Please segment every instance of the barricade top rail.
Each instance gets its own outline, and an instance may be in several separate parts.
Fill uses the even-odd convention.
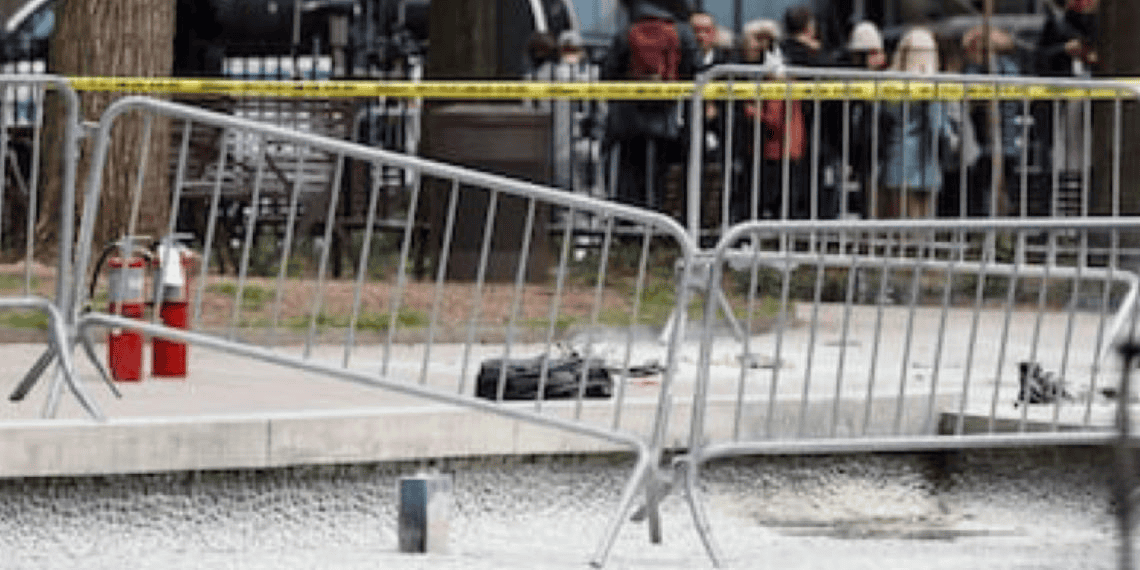
[[[100,129],[109,130],[118,116],[133,110],[146,110],[159,112],[175,118],[193,121],[207,121],[216,126],[235,129],[252,128],[268,137],[283,141],[305,144],[317,141],[329,151],[362,160],[383,162],[387,166],[418,171],[427,175],[458,180],[492,189],[509,189],[513,193],[526,197],[539,197],[554,204],[570,208],[595,207],[603,206],[621,217],[637,222],[658,226],[664,233],[671,233],[679,237],[688,235],[679,222],[639,208],[614,203],[583,195],[557,191],[548,187],[522,180],[510,179],[467,168],[447,164],[353,142],[319,137],[312,134],[199,108],[160,100],[144,96],[129,96],[118,100],[107,108],[100,121]],[[99,172],[92,170],[88,175],[87,188],[98,188]]]
[[[702,85],[702,96],[709,99],[761,98],[766,99],[808,99],[915,100],[977,98],[1020,99],[1111,99],[1140,93],[1140,79],[1125,78],[1090,81],[1060,81],[985,75],[940,74],[933,76],[916,76],[895,72],[860,72],[847,69],[808,68],[783,68],[789,75],[831,78],[825,81],[808,84],[768,79],[761,85],[747,83],[713,82],[716,77],[767,69],[762,66],[725,65],[706,72],[695,81],[651,82],[609,81],[585,82],[491,81],[293,81],[117,77],[74,77],[67,79],[76,91],[124,92],[143,94],[200,94],[300,98],[396,97],[409,98],[478,99],[549,99],[672,100],[690,97]]]
[[[951,219],[884,219],[851,221],[837,220],[767,220],[746,222],[734,225],[721,237],[711,254],[718,255],[738,244],[742,239],[758,232],[781,234],[820,232],[880,233],[887,232],[909,233],[930,232],[963,233],[978,233],[990,231],[1018,232],[1074,230],[1079,231],[1108,231],[1140,228],[1140,216],[1114,216],[1055,219],[1051,218],[983,218]]]
[[[706,85],[700,92],[708,98],[710,87],[715,98],[733,99],[746,98],[808,100],[934,100],[993,99],[1002,100],[1113,99],[1140,95],[1140,85],[1134,79],[1120,78],[1082,79],[978,74],[944,73],[924,74],[896,71],[876,71],[845,68],[815,68],[811,67],[725,64],[708,70],[696,79],[695,86]],[[786,77],[786,81],[766,79],[763,84],[724,85],[724,78],[734,74],[758,76],[752,81],[758,81],[771,74]],[[811,79],[812,83],[795,83],[797,79]],[[721,83],[710,83],[720,77]]]

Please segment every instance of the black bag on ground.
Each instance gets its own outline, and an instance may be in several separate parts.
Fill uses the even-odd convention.
[[[1053,403],[1059,400],[1068,400],[1072,397],[1065,387],[1064,380],[1052,372],[1044,370],[1039,363],[1028,361],[1019,362],[1019,394],[1013,406],[1017,407],[1020,403],[1031,404],[1044,404]]]
[[[567,356],[554,358],[544,355],[528,359],[511,359],[504,362],[501,358],[483,361],[477,377],[475,396],[491,400],[498,400],[499,378],[503,378],[502,400],[536,400],[544,363],[546,362],[546,378],[543,387],[542,399],[576,399],[580,393],[586,398],[608,398],[612,396],[613,384],[611,376],[602,359],[585,359],[575,354]],[[584,391],[579,391],[583,378],[585,382]]]

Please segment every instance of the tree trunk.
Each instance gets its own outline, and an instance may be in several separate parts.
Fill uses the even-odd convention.
[[[67,0],[57,5],[55,34],[51,43],[49,68],[52,73],[69,76],[126,76],[169,77],[172,71],[175,22],[175,2],[168,0]],[[103,179],[99,221],[95,229],[95,248],[126,234],[134,194],[138,185],[139,165],[145,163],[138,220],[135,233],[159,237],[165,230],[170,207],[169,164],[170,125],[168,120],[154,119],[147,149],[142,148],[144,137],[144,120],[141,116],[130,115],[120,118],[112,132],[112,142]],[[56,243],[60,221],[56,216],[61,188],[61,168],[62,114],[48,107],[44,138],[47,145],[45,172],[49,174],[44,190],[44,216],[37,231],[40,242]],[[82,119],[96,122],[108,105],[123,95],[107,93],[82,93],[81,98]],[[81,211],[90,152],[86,152],[79,163],[77,186],[77,211]],[[53,97],[49,104],[57,107],[62,103]],[[93,141],[84,140],[85,148],[90,151]]]

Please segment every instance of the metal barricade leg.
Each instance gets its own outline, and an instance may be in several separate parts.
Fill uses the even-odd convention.
[[[704,502],[697,488],[697,482],[699,478],[699,458],[694,456],[678,457],[675,468],[683,479],[684,494],[696,529],[708,556],[715,567],[721,567],[723,559],[721,552],[712,535],[707,513],[704,507]]]
[[[56,349],[49,345],[28,371],[20,382],[9,396],[9,401],[16,402],[22,401],[27,395],[50,365],[54,362],[56,355]]]
[[[1131,570],[1133,566],[1133,552],[1132,537],[1134,522],[1134,486],[1135,474],[1134,459],[1135,447],[1132,440],[1129,408],[1131,388],[1131,372],[1140,354],[1140,345],[1133,340],[1118,347],[1122,360],[1122,371],[1117,418],[1118,439],[1114,451],[1116,466],[1116,475],[1114,479],[1114,498],[1116,505],[1117,522],[1119,538],[1119,569],[1124,570]]]
[[[48,301],[40,299],[26,299],[22,300],[0,300],[0,307],[33,307],[42,309],[48,313],[50,322],[49,335],[49,345],[10,395],[9,400],[15,402],[23,400],[38,381],[53,363],[58,363],[59,369],[53,378],[44,414],[46,416],[53,415],[58,405],[58,397],[65,384],[83,408],[93,419],[100,420],[104,417],[98,407],[80,384],[71,354],[72,345],[68,340],[68,336],[61,313],[52,306]],[[112,392],[118,396],[117,390],[111,385]]]
[[[710,302],[714,303],[724,316],[731,328],[734,336],[738,341],[742,341],[746,337],[746,333],[735,315],[731,305],[720,286],[716,283],[714,291],[709,292]],[[687,319],[687,308],[679,305],[674,308],[665,324],[659,337],[659,341],[663,344],[667,344],[673,332],[673,328],[677,326],[683,326]],[[686,283],[680,283],[678,288],[687,287],[694,292],[703,292],[706,287],[706,279],[702,277],[708,267],[694,268],[691,280]]]
[[[606,562],[628,513],[636,500],[638,495],[646,486],[646,479],[652,476],[654,467],[650,453],[643,451],[638,455],[638,462],[634,469],[623,490],[619,504],[615,510],[615,514],[611,519],[595,554],[589,564],[595,568],[602,568]]]

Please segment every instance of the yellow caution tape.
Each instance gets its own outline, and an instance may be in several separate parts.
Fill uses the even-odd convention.
[[[76,77],[69,80],[76,91],[118,92],[148,94],[202,94],[268,97],[311,97],[315,98],[370,97],[468,99],[583,99],[616,100],[674,100],[690,97],[695,86],[690,82],[547,82],[513,81],[291,81],[209,79]],[[1107,86],[1100,88],[1078,88],[1045,84],[1025,85],[1009,85],[890,81],[881,82],[847,81],[767,81],[762,82],[718,82],[705,85],[704,96],[709,99],[878,100],[932,100],[991,99],[1014,100],[1095,99],[1136,98],[1138,92]],[[1140,80],[1127,79],[1118,82],[1140,87]]]

